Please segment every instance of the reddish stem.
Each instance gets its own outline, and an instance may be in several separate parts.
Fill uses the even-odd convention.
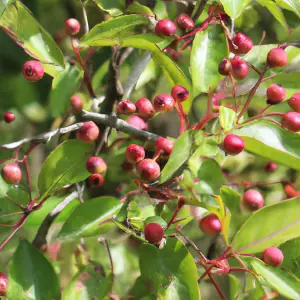
[[[12,160],[12,158],[5,158],[7,159],[0,160],[0,164],[4,163],[6,161]]]
[[[177,102],[175,105],[176,110],[178,114],[180,121],[180,135],[185,131],[186,127],[186,116],[183,110],[182,105],[180,102]]]
[[[182,208],[184,204],[182,204],[182,200],[179,200],[175,211],[173,215],[168,223],[166,228],[165,231],[170,227],[177,216],[181,208]]]
[[[24,162],[25,169],[27,180],[27,188],[29,196],[30,201],[32,201],[32,194],[31,196],[32,189],[32,185],[31,180],[29,167],[27,159],[25,159]]]
[[[192,128],[195,130],[201,130],[206,124],[206,123],[215,118],[218,117],[218,113],[216,113],[212,114],[207,116],[207,115],[197,124]]]
[[[270,107],[268,107],[263,110],[262,111],[262,112],[255,116],[247,120],[240,124],[242,125],[253,121],[260,118],[271,116],[283,116],[283,113],[278,112],[274,112],[263,114],[263,112],[267,110]]]
[[[23,146],[23,144],[21,144],[21,145],[16,148],[18,149],[16,149],[13,157],[14,159],[18,159],[18,155],[20,150]]]

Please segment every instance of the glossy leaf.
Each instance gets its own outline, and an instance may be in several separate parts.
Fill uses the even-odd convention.
[[[292,11],[300,17],[300,2],[297,0],[275,0],[276,4],[284,8]]]
[[[75,66],[73,67],[71,66],[64,71],[58,74],[54,79],[52,83],[52,90],[50,94],[50,105],[53,118],[56,117],[64,113],[66,109],[70,104],[70,99],[73,94],[79,86],[84,74],[82,70]]]
[[[99,226],[99,222],[100,223],[107,220],[113,216],[117,214],[122,205],[118,199],[111,197],[105,196],[103,197],[95,198],[84,202],[83,204],[77,207],[69,218],[63,226],[58,236],[59,239],[72,239],[81,237],[85,237],[94,236],[106,231],[112,227],[113,223],[111,222]]]
[[[220,106],[219,111],[219,117],[220,123],[222,127],[225,132],[233,128],[235,124],[237,116],[237,115],[234,110],[231,109],[224,106]]]
[[[287,200],[271,205],[262,208],[251,215],[236,234],[232,242],[232,248],[235,253],[255,253],[263,251],[268,247],[279,245],[287,241],[300,236],[300,215],[299,198],[292,198],[294,199]],[[289,216],[285,218],[281,216]]]
[[[222,4],[226,13],[227,14],[232,18],[234,19],[238,17],[249,2],[249,0],[220,0],[220,1]]]
[[[228,275],[229,283],[229,300],[236,300],[239,295],[240,285],[241,284],[239,279],[236,277],[230,274]]]
[[[193,258],[181,241],[175,238],[168,238],[165,246],[161,249],[149,244],[144,244],[141,249],[140,254],[140,266],[142,279],[148,281],[151,285],[153,294],[160,294],[167,299],[184,299],[197,300],[201,298],[197,281],[198,275],[197,269]]]
[[[175,173],[177,171],[185,164],[190,156],[192,148],[193,139],[192,135],[193,137],[192,131],[186,131],[176,140],[172,153],[167,163],[161,172],[160,183],[162,183],[172,178],[172,177]]]
[[[16,1],[7,7],[0,19],[0,25],[19,45],[23,47],[26,52],[31,56],[61,71],[65,66],[64,56],[50,35],[35,19],[29,11],[20,1]]]
[[[154,14],[149,7],[142,5],[138,2],[135,1],[131,4],[130,4],[126,10],[127,13],[131,13],[144,14],[151,16],[154,16]]]
[[[8,287],[7,296],[10,299],[26,299],[45,300],[60,299],[60,292],[59,281],[51,264],[43,255],[26,240],[21,240],[17,249],[13,256],[9,269],[8,279],[9,283]]]
[[[276,268],[266,265],[261,261],[257,259],[252,259],[251,264],[255,272],[263,276],[266,282],[274,289],[278,292],[285,297],[289,299],[300,299],[300,280],[292,274],[287,271],[280,268]]]
[[[112,17],[118,16],[122,14],[124,9],[125,9],[125,0],[93,0],[100,8],[101,9],[109,13]]]
[[[82,181],[87,178],[89,174],[86,170],[85,164],[87,159],[91,156],[93,149],[94,145],[91,143],[86,143],[76,140],[68,140],[58,146],[47,158],[42,167],[38,179],[38,186],[41,194],[56,190],[63,187],[63,186],[71,184]]]
[[[300,171],[300,142],[299,135],[286,130],[273,123],[265,121],[255,121],[245,125],[242,129],[236,130],[233,133],[242,137],[245,142],[245,149],[248,151],[276,162]]]
[[[300,238],[295,238],[297,239],[290,240],[279,246],[284,256],[284,258],[283,262],[281,266],[283,268],[285,268],[291,271],[297,276],[300,278],[300,258],[299,256]]]
[[[0,18],[2,14],[4,12],[6,8],[6,7],[14,1],[15,0],[0,0]]]
[[[191,57],[190,61],[193,86],[193,94],[198,95],[201,93],[207,93],[209,89],[213,91],[223,77],[218,71],[218,67],[223,58],[228,56],[228,52],[225,35],[221,27],[220,26],[212,25],[205,30],[196,34],[193,44]]]

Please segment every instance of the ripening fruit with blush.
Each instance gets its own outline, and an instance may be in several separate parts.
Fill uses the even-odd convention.
[[[278,167],[276,163],[272,162],[268,162],[264,167],[265,172],[270,173],[274,172]]]
[[[88,184],[90,188],[99,188],[103,186],[104,182],[104,177],[100,174],[93,174],[88,177]]]
[[[142,119],[138,116],[134,115],[128,118],[127,123],[136,128],[142,130],[147,130],[148,128],[148,124]]]
[[[266,94],[268,99],[267,102],[267,103],[272,105],[280,103],[286,96],[286,92],[284,88],[280,85],[276,84],[271,84],[267,89],[267,90]]]
[[[281,123],[282,127],[292,132],[299,132],[300,130],[300,113],[296,112],[287,112],[282,116]]]
[[[294,111],[299,113],[300,111],[300,93],[297,93],[293,94],[291,98],[288,101],[289,106],[294,110]]]
[[[159,137],[161,138],[158,138],[155,145],[156,151],[162,151],[167,154],[170,155],[172,152],[174,145],[175,144],[171,141],[165,138]]]
[[[180,85],[177,85],[173,87],[171,91],[171,95],[175,101],[180,102],[182,102],[188,99],[190,95],[188,90],[184,87]]]
[[[86,122],[84,122],[82,126],[77,130],[76,134],[76,138],[81,141],[86,142],[92,142],[96,140],[97,140],[98,137],[100,132],[98,127],[94,122],[90,121]]]
[[[262,260],[268,265],[276,267],[282,264],[284,257],[284,256],[282,252],[279,248],[275,247],[271,247],[266,249],[265,249],[263,253],[262,254]]]
[[[125,156],[128,162],[132,163],[130,164],[135,164],[141,162],[145,157],[145,151],[143,147],[135,144],[132,144],[128,146],[125,153]]]
[[[6,112],[4,115],[4,120],[6,123],[10,123],[14,121],[15,119],[15,115],[11,112]]]
[[[251,39],[246,35],[242,33],[237,33],[233,38],[232,40],[233,44],[231,48],[231,51],[235,54],[239,55],[243,54],[247,54],[252,48],[253,47],[253,43]]]
[[[229,75],[229,74],[232,70],[232,66],[230,61],[226,58],[224,58],[219,65],[218,70],[220,74],[225,76]]]
[[[117,106],[117,109],[118,113],[127,115],[130,114],[134,113],[136,111],[136,107],[134,103],[130,101],[126,100],[127,101],[120,101]]]
[[[224,148],[227,154],[233,155],[237,155],[238,154],[244,150],[245,146],[244,140],[240,137],[236,135],[232,134],[230,134],[226,136],[224,140]]]
[[[238,80],[242,80],[246,78],[248,74],[248,65],[242,60],[237,56],[235,56],[231,61],[232,70],[232,74],[234,78]]]
[[[200,228],[204,234],[209,235],[214,235],[222,230],[222,225],[218,217],[214,214],[209,214],[200,220],[199,224]]]
[[[72,108],[72,112],[75,113],[79,113],[81,112],[83,108],[83,104],[82,101],[79,96],[72,96],[70,100],[70,101]]]
[[[150,100],[146,98],[142,98],[136,101],[135,105],[137,109],[139,117],[148,118],[146,119],[151,118],[155,115],[155,111],[153,106]]]
[[[270,50],[267,56],[267,63],[270,68],[283,67],[287,65],[288,63],[288,58],[287,54],[284,49],[280,48],[275,48],[271,50]]]
[[[252,189],[250,189],[246,191],[243,196],[243,203],[245,206],[247,208],[252,211],[254,211],[260,209],[264,204],[264,199],[262,195],[259,191]]]
[[[35,82],[41,79],[44,75],[44,69],[41,63],[37,61],[33,60],[25,63],[24,64],[22,68],[22,73],[25,79],[26,79],[31,82]]]
[[[168,19],[163,19],[159,21],[158,21],[155,27],[155,30],[156,34],[166,36],[172,36],[176,31],[176,26],[174,22]]]
[[[186,14],[182,13],[176,18],[176,22],[179,28],[181,28],[183,30],[189,30],[193,29],[195,25],[193,19],[191,18]]]
[[[20,181],[22,177],[22,173],[20,168],[17,164],[13,163],[8,163],[2,168],[1,175],[4,181],[8,184],[16,184]]]
[[[89,173],[94,174],[94,173],[101,174],[105,173],[107,169],[107,166],[105,162],[102,158],[95,156],[91,157],[86,161],[86,168]]]
[[[167,112],[173,109],[175,104],[175,100],[174,99],[171,95],[165,94],[161,94],[155,97],[153,102],[154,108],[156,112]]]
[[[67,20],[64,25],[66,31],[68,35],[72,36],[78,34],[80,31],[80,25],[79,21],[73,18],[71,18]]]
[[[160,167],[157,163],[157,162],[151,159],[143,159],[139,164],[137,170],[139,174],[141,179],[147,182],[153,181],[157,179],[160,175]]]
[[[154,244],[159,244],[163,238],[164,236],[164,230],[160,224],[156,223],[152,222],[154,223],[148,223],[144,228],[144,234],[145,238],[149,243]]]
[[[5,295],[6,292],[8,287],[8,279],[7,277],[4,273],[0,272],[0,295],[3,295],[1,296]]]

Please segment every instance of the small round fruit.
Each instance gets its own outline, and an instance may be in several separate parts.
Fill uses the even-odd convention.
[[[264,199],[262,195],[259,191],[252,189],[250,189],[246,191],[243,196],[243,203],[246,207],[252,211],[254,211],[260,209],[264,204]]]
[[[175,104],[175,100],[174,99],[171,95],[165,94],[161,94],[155,97],[153,102],[154,108],[156,112],[167,112],[173,109]]]
[[[231,62],[226,58],[224,58],[219,65],[218,70],[220,74],[225,76],[229,75],[229,74],[232,70]]]
[[[286,96],[286,92],[284,88],[281,86],[277,84],[272,84],[267,88],[267,92],[266,92],[268,100],[267,101],[268,104],[277,104],[281,102]]]
[[[138,116],[134,115],[132,116],[130,116],[127,121],[128,124],[138,129],[143,130],[147,130],[148,128],[148,124],[142,119]]]
[[[17,164],[13,163],[8,163],[2,168],[1,175],[4,181],[8,184],[16,184],[20,181],[22,177],[22,173],[20,168]]]
[[[177,85],[173,87],[171,91],[171,95],[175,101],[180,102],[182,102],[188,99],[190,95],[188,90],[184,87],[180,85]]]
[[[8,279],[7,277],[4,273],[0,272],[0,295],[3,295],[1,296],[5,295],[6,292],[8,287]]]
[[[234,54],[240,55],[242,54],[246,54],[251,50],[253,46],[253,42],[252,41],[249,37],[242,33],[237,33],[232,40],[232,41],[234,45],[232,45],[231,50]]]
[[[83,104],[82,101],[79,96],[72,96],[70,100],[72,108],[72,112],[75,113],[79,113],[81,112],[83,108]]]
[[[240,137],[236,135],[232,134],[230,134],[226,136],[224,140],[224,148],[227,154],[234,155],[236,155],[243,151],[245,146],[244,140]]]
[[[299,132],[300,130],[300,113],[296,112],[287,112],[282,116],[281,123],[282,127],[292,132]]]
[[[195,25],[193,19],[192,19],[186,14],[182,13],[176,18],[176,22],[179,28],[181,28],[183,30],[189,30],[193,29]]]
[[[234,78],[238,80],[242,80],[246,78],[248,74],[248,65],[242,60],[238,57],[237,56],[233,58],[231,62],[232,70],[232,74]]]
[[[282,264],[284,257],[282,252],[279,248],[275,247],[272,247],[265,249],[262,255],[262,258],[264,262],[268,265],[276,267]]]
[[[289,106],[294,110],[294,111],[299,113],[300,111],[300,93],[297,93],[293,94],[291,98],[288,101]]]
[[[66,31],[68,35],[72,36],[78,34],[80,31],[80,25],[79,21],[73,18],[71,18],[66,21],[64,26]]]
[[[132,144],[127,147],[125,154],[127,161],[133,164],[135,164],[141,162],[145,157],[145,151],[143,147],[135,144]]]
[[[218,217],[214,214],[209,214],[200,220],[199,224],[200,226],[200,228],[204,234],[209,235],[215,235],[216,233],[221,231],[222,227],[222,225]]]
[[[265,172],[270,173],[274,172],[278,167],[276,163],[272,162],[268,162],[264,167]]]
[[[14,121],[15,119],[15,115],[11,112],[6,112],[4,115],[4,120],[6,123],[10,123]]]
[[[105,162],[102,158],[95,156],[91,157],[86,161],[86,168],[89,173],[94,174],[94,173],[101,174],[105,173],[107,169],[107,166]]]
[[[134,113],[136,111],[136,107],[134,103],[130,101],[126,100],[127,101],[120,101],[117,106],[117,109],[118,113],[127,115],[130,114]]]
[[[146,98],[142,98],[136,101],[135,105],[137,109],[139,117],[148,118],[146,119],[151,118],[155,115],[155,111],[153,106],[150,100]]]
[[[154,160],[150,159],[144,159],[139,163],[138,168],[137,170],[139,174],[141,179],[148,182],[156,180],[160,175],[160,166]]]
[[[164,236],[164,230],[160,224],[156,223],[148,223],[144,228],[144,234],[145,238],[149,243],[154,244],[159,244],[163,238]]]
[[[84,122],[81,128],[77,130],[76,134],[76,138],[81,141],[86,142],[92,142],[96,140],[97,140],[98,137],[100,132],[98,127],[94,122],[90,121],[86,122]]]
[[[155,145],[156,151],[162,151],[167,154],[170,155],[172,152],[174,145],[175,144],[171,141],[167,139],[161,137],[159,138],[158,138]]]
[[[159,21],[158,22],[155,27],[155,30],[156,34],[166,36],[172,36],[176,31],[176,26],[174,22],[168,19],[163,19]]]
[[[93,174],[88,177],[88,184],[90,188],[99,188],[103,186],[104,182],[104,177],[100,174]]]
[[[44,73],[44,69],[41,63],[37,61],[33,60],[25,63],[24,64],[22,69],[22,73],[25,79],[26,79],[29,81],[34,82],[39,80],[43,77]]]
[[[288,63],[288,58],[287,54],[284,49],[280,48],[275,48],[271,50],[270,50],[267,56],[267,63],[270,68],[283,67],[287,65]]]

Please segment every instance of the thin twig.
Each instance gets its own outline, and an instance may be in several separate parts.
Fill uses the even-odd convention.
[[[112,284],[113,286],[114,278],[114,266],[111,253],[110,248],[108,244],[106,239],[102,237],[101,236],[98,240],[101,244],[102,242],[105,248],[106,249],[110,264],[111,271],[112,277]]]

